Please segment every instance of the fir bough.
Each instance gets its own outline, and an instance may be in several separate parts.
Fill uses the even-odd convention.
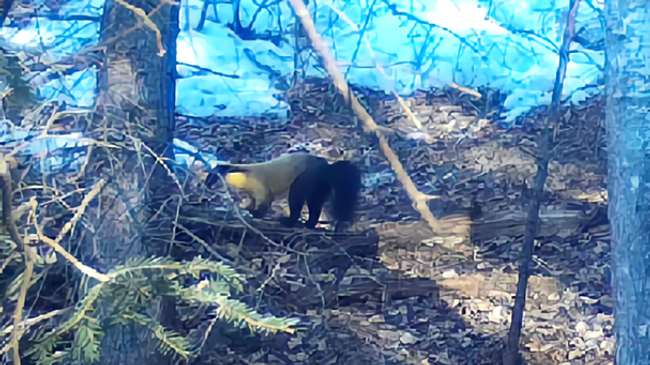
[[[247,326],[253,332],[275,333],[283,331],[294,332],[291,328],[298,320],[262,315],[235,298],[233,294],[244,293],[244,277],[229,265],[197,257],[190,262],[176,262],[167,258],[133,258],[125,264],[117,266],[108,273],[110,281],[97,284],[89,289],[66,320],[35,341],[24,353],[40,365],[51,365],[69,361],[90,364],[98,361],[100,356],[100,346],[106,326],[117,323],[126,324],[136,324],[148,329],[159,341],[158,351],[166,354],[171,351],[189,360],[195,354],[190,350],[195,347],[181,334],[164,327],[143,309],[159,296],[173,296],[186,302],[207,304],[216,307],[212,314],[239,327]],[[208,272],[211,278],[195,282]],[[195,279],[193,284],[187,284],[189,278]]]

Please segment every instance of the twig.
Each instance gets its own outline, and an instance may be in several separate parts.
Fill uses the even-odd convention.
[[[180,208],[183,203],[184,197],[183,192],[184,190],[176,175],[167,165],[164,161],[169,159],[158,156],[150,147],[140,141],[139,144],[147,150],[154,158],[156,164],[160,164],[166,171],[169,177],[171,177],[176,184],[179,190],[179,195],[178,193],[179,200],[176,207],[176,212],[174,222],[173,220],[172,235],[168,252],[170,255],[174,244],[176,236],[176,230],[178,226],[178,220],[180,212]],[[154,173],[155,165],[154,163],[154,169],[152,169],[150,176]]]
[[[260,307],[264,296],[264,291],[266,286],[274,279],[277,272],[277,271],[281,269],[281,262],[276,262],[276,264],[269,275],[260,286],[260,287],[255,290],[260,293],[259,297],[257,299],[255,310],[259,310]]]
[[[21,254],[16,251],[17,250],[12,250],[11,252],[5,260],[4,258],[4,260],[0,266],[0,274],[2,274],[9,264],[14,260],[18,258]],[[2,334],[1,330],[0,334]]]
[[[108,39],[99,44],[93,46],[89,46],[83,49],[78,53],[87,53],[100,50],[106,48],[106,45],[113,43],[131,33],[141,28],[143,23],[139,23],[134,26],[126,30],[121,34]],[[166,4],[176,5],[177,3],[169,1],[162,1],[159,5],[146,15],[149,18],[161,9],[162,6]]]
[[[81,167],[80,168],[79,174],[72,179],[76,180],[80,180],[85,174],[85,171],[90,160],[93,149],[93,144],[89,144],[87,150],[86,155]]]
[[[214,326],[219,319],[219,315],[215,315],[213,319],[211,320],[209,325],[204,334],[201,344],[196,351],[196,353],[201,353],[201,351],[205,344]]]
[[[169,160],[169,158],[163,157],[158,156],[158,154],[154,152],[151,148],[140,140],[134,137],[133,138],[134,142],[136,141],[150,153],[152,157],[154,157],[156,163],[160,164],[167,172],[168,176],[172,178],[176,184],[182,194],[183,189],[181,184],[177,177],[164,162],[165,161]]]
[[[35,221],[35,226],[39,239],[51,246],[56,252],[60,254],[75,266],[79,270],[84,274],[96,279],[101,282],[107,282],[111,280],[110,276],[100,273],[94,269],[86,266],[83,264],[75,257],[66,251],[60,244],[60,242],[63,238],[72,228],[81,217],[91,200],[97,195],[98,195],[106,181],[100,180],[93,188],[89,194],[84,198],[70,222],[67,222],[55,240],[52,239],[44,235],[40,226]],[[33,210],[36,211],[37,205],[35,198],[31,198],[30,203]]]
[[[189,230],[182,225],[178,223],[178,228],[180,229],[193,239],[198,242],[211,254],[223,262],[228,264],[232,264],[231,261],[223,257],[206,242],[202,239],[194,234]]]
[[[415,114],[411,110],[410,108],[403,99],[397,92],[394,86],[391,91],[396,98],[403,109],[407,115],[418,129],[422,129],[422,124]],[[390,80],[383,67],[378,61],[374,51],[371,46],[370,42],[365,37],[363,32],[360,36],[360,41],[363,40],[372,57],[375,62],[375,66],[386,79]],[[334,7],[331,4],[327,4],[330,8],[356,32],[360,31],[355,23],[350,20],[345,13]]]
[[[216,71],[203,67],[182,62],[178,62],[175,64],[185,66],[191,68],[208,73],[223,77],[235,79],[239,79],[241,75],[233,74],[229,74]]]
[[[3,223],[9,233],[12,240],[16,245],[19,252],[23,252],[23,243],[18,233],[18,231],[12,216],[12,203],[13,199],[12,180],[10,169],[1,152],[0,155],[0,185],[2,188],[1,192],[2,196],[2,204],[3,210],[2,217]]]
[[[329,237],[323,235],[323,238],[329,240],[332,244],[336,245],[343,254],[347,257],[351,264],[358,272],[360,276],[363,276],[373,281],[380,286],[385,287],[386,285],[382,283],[375,277],[370,274],[371,271],[372,270],[367,270],[369,274],[364,274],[362,268],[357,264],[352,256],[348,253],[346,249],[337,242]],[[361,259],[366,259],[362,257]]]
[[[50,336],[55,334],[60,336],[66,332],[73,328],[78,324],[85,318],[86,313],[93,310],[93,303],[97,300],[102,289],[103,289],[104,283],[99,283],[99,284],[91,288],[85,298],[86,304],[77,312],[75,316],[64,323],[61,327],[54,331],[49,334],[46,338]]]
[[[305,267],[309,278],[316,287],[318,289],[324,311],[326,305],[325,300],[324,293],[319,282],[316,281],[312,276],[309,267],[309,263],[306,256],[303,256],[303,258],[305,263]]]
[[[49,129],[51,128],[54,122],[61,114],[57,112],[58,108],[57,106],[54,106],[50,117],[47,121],[45,127],[41,132],[41,136],[46,137],[44,136],[48,136]]]
[[[397,92],[393,86],[392,92],[407,115],[412,121],[418,129],[422,129],[422,125],[420,121],[410,109],[401,96]],[[375,65],[382,75],[388,80],[390,80],[384,69],[378,61],[369,41],[364,36],[362,31],[360,38],[360,42],[362,38],[375,62]],[[327,4],[328,7],[338,15],[343,20],[356,32],[360,32],[358,26],[343,12],[336,8],[331,4]],[[480,99],[483,96],[478,92],[472,89],[458,85],[452,82],[450,86],[457,89],[462,92],[472,95]]]
[[[4,91],[5,92],[0,92],[0,99],[4,99],[6,97],[12,94],[14,90],[13,88],[9,88]]]
[[[428,223],[434,233],[441,233],[441,228],[439,223],[428,208],[426,196],[417,190],[417,188],[404,169],[399,160],[388,144],[387,138],[378,128],[377,124],[359,102],[350,89],[343,75],[338,69],[334,58],[326,44],[316,30],[315,26],[305,5],[302,0],[289,0],[301,22],[316,51],[322,59],[325,67],[330,75],[333,79],[335,85],[346,101],[350,105],[357,116],[364,124],[365,130],[374,132],[378,138],[380,147],[385,156],[389,162],[398,179],[403,185],[409,197],[414,203],[414,207]]]
[[[408,12],[399,10],[397,9],[397,5],[392,3],[388,0],[382,0],[389,9],[394,16],[400,17],[404,17],[409,20],[426,27],[431,28],[437,28],[442,30],[446,32],[459,40],[463,44],[469,48],[475,53],[480,55],[481,53],[478,49],[474,44],[469,42],[466,38],[454,32],[450,29],[446,27],[424,20]]]
[[[373,9],[377,1],[378,0],[373,0],[369,7],[367,15],[362,28],[361,29],[353,23],[352,29],[356,32],[359,32],[359,38],[357,44],[350,61],[351,66],[346,70],[345,77],[347,78],[350,70],[355,63],[357,58],[360,47],[363,40],[366,40],[365,35],[367,29],[370,21],[371,17],[374,16]],[[344,19],[350,24],[349,20],[346,15],[342,12],[335,8],[330,4],[326,4],[338,14],[339,16],[344,15]]]
[[[130,10],[142,19],[144,25],[148,27],[156,33],[157,44],[159,51],[158,56],[163,57],[166,52],[162,44],[162,37],[161,33],[159,29],[156,25],[143,10],[130,4],[124,0],[114,0],[119,4]],[[168,0],[161,3],[165,4],[176,5],[177,3]],[[158,11],[158,8],[154,9]]]
[[[15,365],[20,365],[21,363],[19,349],[19,341],[24,332],[22,317],[22,313],[26,298],[27,292],[29,288],[34,269],[34,265],[36,253],[34,248],[28,247],[24,250],[25,262],[26,266],[20,292],[14,313],[14,325],[10,346],[13,350],[13,360]]]
[[[49,312],[30,319],[23,320],[21,324],[24,330],[44,320],[46,320],[58,315],[65,313],[65,310],[56,310]],[[1,330],[0,331],[0,335],[6,335],[12,332],[15,326],[12,324]]]
[[[93,139],[89,138],[79,138],[70,136],[62,135],[55,136],[60,139],[70,139],[75,141],[79,146],[84,145],[95,145],[108,148],[118,148],[118,146],[113,144],[101,141],[97,141]],[[46,133],[45,134],[41,134],[32,140],[24,142],[17,146],[13,148],[11,152],[7,154],[5,158],[9,158],[12,157],[27,147],[34,141],[38,140],[53,137]]]
[[[238,206],[234,202],[227,188],[225,191],[226,199],[233,203],[233,208],[235,215],[238,219],[245,227],[249,229],[269,243],[275,246],[281,247],[283,246],[269,238],[265,235],[259,230],[250,225],[242,216]],[[217,174],[221,180],[222,184],[226,185],[224,178],[219,174]]]
[[[460,91],[474,96],[480,99],[482,96],[480,93],[472,89],[466,87],[460,86],[452,82],[450,85],[451,86],[454,88],[458,89]]]

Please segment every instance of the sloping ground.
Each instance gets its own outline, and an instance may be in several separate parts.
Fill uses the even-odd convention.
[[[249,276],[259,308],[284,315],[302,313],[305,330],[292,337],[280,335],[251,349],[233,346],[243,340],[225,325],[212,342],[232,344],[206,353],[204,362],[223,363],[242,357],[253,363],[360,364],[406,363],[411,364],[500,364],[501,341],[507,332],[517,277],[517,264],[527,211],[526,182],[531,182],[536,170],[534,132],[541,124],[544,113],[529,118],[521,129],[502,130],[497,121],[501,96],[486,90],[478,101],[455,90],[417,94],[407,100],[422,126],[420,130],[404,115],[395,99],[362,91],[359,96],[377,122],[391,131],[390,144],[421,192],[439,197],[429,203],[433,214],[456,227],[447,237],[435,236],[412,207],[411,202],[378,150],[374,139],[356,128],[349,112],[325,80],[313,80],[294,89],[290,95],[294,118],[285,126],[266,120],[242,121],[227,126],[225,120],[193,121],[181,119],[176,136],[226,160],[249,162],[269,159],[301,143],[313,153],[336,158],[343,151],[364,168],[365,185],[356,232],[343,235],[284,230],[269,222],[251,221],[256,233],[223,209],[218,217],[215,204],[223,203],[222,195],[214,194],[209,205],[184,207],[180,219],[222,254],[236,261]],[[530,282],[522,339],[529,364],[613,364],[612,310],[609,267],[609,235],[606,214],[605,160],[602,145],[601,110],[598,99],[587,106],[566,110],[566,123],[554,126],[555,157],[549,168],[540,235],[535,254],[537,266]],[[207,198],[198,178],[186,185],[195,202]],[[205,249],[187,238],[187,252]],[[275,204],[276,214],[282,214],[284,202]],[[202,333],[200,325],[192,330]]]

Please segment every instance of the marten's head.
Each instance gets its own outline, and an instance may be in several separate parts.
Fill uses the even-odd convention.
[[[236,188],[245,190],[250,189],[251,181],[245,173],[239,172],[229,173],[225,176],[226,183]]]

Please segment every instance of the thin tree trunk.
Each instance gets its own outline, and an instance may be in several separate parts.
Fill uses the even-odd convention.
[[[647,70],[650,58],[650,3],[646,0],[610,0],[605,2],[605,15],[607,28],[606,49],[609,63],[606,67],[606,88],[607,98],[606,127],[608,135],[608,188],[609,214],[612,233],[612,250],[613,294],[615,302],[615,330],[617,338],[616,363],[623,365],[650,364],[650,291],[647,285],[650,273],[650,157],[650,120],[647,108],[650,103],[650,81]]]
[[[563,42],[559,50],[559,63],[556,73],[550,112],[540,134],[537,144],[538,148],[537,172],[534,181],[534,186],[529,192],[529,210],[526,222],[522,248],[522,254],[519,268],[517,290],[512,314],[511,325],[508,335],[504,360],[504,365],[514,365],[521,362],[521,356],[519,352],[519,347],[525,307],[528,280],[530,276],[533,261],[534,243],[538,233],[539,223],[539,210],[545,184],[548,174],[548,166],[551,156],[550,148],[552,136],[551,129],[553,124],[560,123],[560,108],[563,84],[569,59],[569,46],[575,30],[575,19],[580,0],[571,0],[565,29],[563,36]]]

